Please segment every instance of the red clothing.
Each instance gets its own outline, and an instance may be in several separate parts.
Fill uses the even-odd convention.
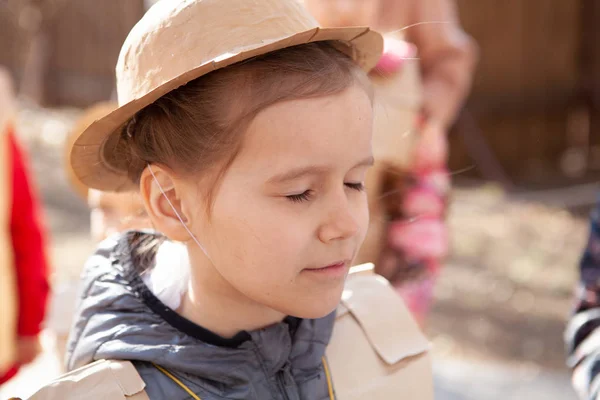
[[[12,193],[10,227],[14,256],[14,263],[16,270],[17,290],[19,298],[18,320],[17,331],[18,337],[37,336],[40,332],[44,317],[49,290],[49,286],[47,277],[48,267],[45,249],[45,240],[40,215],[40,205],[32,187],[28,174],[26,157],[16,140],[13,130],[9,127],[8,137],[9,145],[10,167],[12,171]],[[16,373],[18,366],[0,378],[0,385]]]

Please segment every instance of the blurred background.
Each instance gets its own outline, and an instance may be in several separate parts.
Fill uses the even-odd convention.
[[[577,263],[587,236],[587,218],[600,183],[600,0],[458,0],[463,27],[480,45],[480,61],[472,93],[451,135],[451,168],[455,185],[450,214],[452,254],[436,289],[436,301],[427,330],[434,346],[437,399],[477,399],[575,399],[565,361],[562,333],[572,305],[572,296],[578,272]],[[52,282],[54,289],[77,277],[93,246],[89,237],[89,212],[84,201],[71,189],[64,172],[64,145],[68,133],[83,108],[114,96],[114,67],[122,41],[148,5],[144,0],[0,0],[0,64],[10,68],[19,96],[17,133],[28,149],[39,191],[42,195],[51,242]],[[21,372],[19,377],[0,389],[0,397],[28,393],[33,382],[37,385],[51,379],[59,364],[49,352]]]

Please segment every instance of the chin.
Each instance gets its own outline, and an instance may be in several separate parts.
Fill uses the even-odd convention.
[[[281,312],[287,315],[304,319],[317,319],[325,317],[335,311],[339,304],[341,299],[341,291],[337,292],[336,293],[318,297],[313,300],[305,302],[295,299],[291,299],[288,307],[280,309]]]
[[[339,300],[333,307],[327,308],[304,310],[294,314],[287,314],[295,317],[305,319],[318,319],[323,318],[335,311],[339,303]]]

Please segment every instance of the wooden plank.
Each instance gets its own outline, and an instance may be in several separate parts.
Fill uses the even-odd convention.
[[[16,77],[20,76],[19,71],[23,66],[25,45],[24,38],[18,25],[18,19],[15,10],[7,8],[0,7],[0,63],[11,70]]]
[[[582,30],[582,44],[581,55],[582,71],[581,86],[585,93],[590,109],[590,147],[593,166],[600,168],[600,44],[600,4],[600,0],[583,0],[582,9],[582,17],[583,21]]]
[[[504,116],[509,115],[522,117],[531,114],[535,114],[544,112],[553,113],[558,111],[562,111],[574,104],[581,101],[581,91],[575,87],[556,87],[540,88],[523,93],[518,96],[514,94],[499,93],[493,96],[488,94],[484,95],[477,93],[473,93],[468,100],[468,106],[474,113],[481,117],[492,116]]]
[[[565,148],[565,127],[570,108],[579,103],[581,98],[578,88],[579,65],[576,57],[579,52],[579,32],[581,21],[580,0],[566,2],[562,0],[526,0],[504,1],[500,4],[494,0],[457,0],[464,28],[475,38],[481,47],[481,60],[468,106],[478,120],[485,139],[501,164],[517,182],[549,181],[558,177],[560,157]],[[452,142],[451,168],[459,168],[469,162],[470,158],[465,158],[465,145],[455,137]]]
[[[114,87],[114,70],[121,46],[130,30],[144,13],[144,0],[104,0],[100,2],[93,0],[80,0],[72,2],[56,20],[52,27],[52,42],[55,47],[52,56],[50,70],[51,86],[48,90],[53,94],[51,104],[68,104],[82,106],[110,98]]]
[[[507,0],[500,3],[496,0],[482,0],[475,2],[471,0],[457,0],[464,29],[474,37],[481,47],[481,58],[473,90],[474,94],[489,97],[500,95],[507,97],[517,97],[529,91],[557,85],[568,88],[576,85],[578,70],[576,58],[577,53],[580,0],[567,1],[559,0]]]
[[[502,2],[502,6],[498,6],[497,1],[489,0],[474,1],[470,0],[457,0],[462,23],[466,31],[474,37],[480,46],[480,60],[477,72],[475,76],[473,90],[475,94],[492,95],[504,92],[518,93],[520,86],[521,60],[522,34],[524,23],[521,8],[522,0],[507,0]]]
[[[579,30],[580,22],[579,1],[547,0],[530,0],[522,2],[525,25],[523,39],[523,54],[524,86],[525,92],[558,86],[570,88],[576,87],[579,68],[577,57],[579,50]]]

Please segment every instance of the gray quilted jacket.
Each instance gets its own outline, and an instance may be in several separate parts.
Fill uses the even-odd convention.
[[[322,360],[334,324],[335,314],[316,320],[305,320],[290,318],[279,324],[256,331],[240,333],[232,338],[222,338],[180,316],[157,299],[147,288],[140,277],[141,268],[133,262],[132,249],[156,237],[148,232],[129,232],[103,242],[97,252],[87,263],[83,276],[83,286],[74,325],[68,347],[68,368],[73,369],[100,359],[131,360],[146,384],[146,391],[151,399],[183,400],[192,398],[179,385],[156,368],[156,364],[166,369],[181,381],[203,400],[240,399],[263,400],[275,399],[280,400],[324,400],[330,398]]]

